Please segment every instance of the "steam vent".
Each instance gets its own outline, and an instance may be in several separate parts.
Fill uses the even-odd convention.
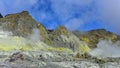
[[[40,22],[38,22],[32,18],[28,11],[21,11],[23,12],[13,14],[9,14],[4,17],[0,14],[0,68],[120,68],[120,41],[120,36],[108,31],[104,29],[102,29],[92,30],[87,32],[73,31],[69,31],[66,27],[62,26],[59,26],[57,29],[53,30],[46,29]]]

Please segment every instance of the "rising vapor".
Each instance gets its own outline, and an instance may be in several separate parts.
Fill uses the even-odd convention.
[[[115,58],[116,57],[120,57],[120,41],[119,41],[115,43],[114,43],[110,40],[103,40],[99,41],[99,43],[97,44],[97,48],[93,49],[90,53],[90,55],[95,56],[93,57],[104,58],[111,57]]]

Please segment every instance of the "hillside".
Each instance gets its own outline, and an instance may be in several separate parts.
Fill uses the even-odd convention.
[[[49,66],[51,66],[50,68],[95,68],[100,68],[102,64],[102,68],[105,66],[110,67],[112,63],[116,63],[120,61],[119,57],[120,57],[119,53],[117,52],[120,52],[120,47],[119,43],[120,39],[120,36],[104,29],[100,29],[92,30],[87,32],[73,31],[69,31],[66,27],[62,26],[59,26],[57,29],[53,30],[46,29],[42,24],[33,19],[31,15],[26,11],[21,11],[23,12],[13,14],[9,14],[4,17],[0,14],[0,59],[0,67],[5,67],[9,66],[12,67],[16,67],[20,68],[22,66],[24,68],[28,66],[29,68],[29,64],[32,64],[33,68],[40,67],[45,68],[49,68]],[[113,66],[118,66],[117,64],[113,64]],[[112,52],[110,53],[107,56],[107,52]],[[20,64],[21,62],[21,65],[17,65]]]

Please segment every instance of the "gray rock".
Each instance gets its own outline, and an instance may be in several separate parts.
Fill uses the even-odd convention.
[[[114,62],[109,62],[104,64],[103,64],[102,68],[120,68],[120,65],[118,63]]]
[[[4,52],[6,51],[0,53],[0,57],[1,55],[0,59],[5,59],[1,61],[0,62],[0,68],[120,68],[120,62],[116,61],[107,61],[103,63],[97,63],[95,60],[97,59],[85,59],[87,60],[83,59],[81,61],[78,57],[78,59],[75,59],[74,54],[70,53],[54,52],[50,52],[40,51],[36,52],[38,51],[34,52],[36,51],[32,52],[33,51],[24,52],[26,51],[20,52],[19,51],[13,52]],[[3,54],[4,56],[4,57],[2,56]],[[8,60],[5,60],[6,59]],[[13,61],[10,61],[11,60]]]
[[[67,61],[63,62],[53,62],[53,63],[58,65],[62,67],[60,68],[100,68],[99,64],[85,61],[80,61],[74,62],[76,61],[72,62],[70,61]]]

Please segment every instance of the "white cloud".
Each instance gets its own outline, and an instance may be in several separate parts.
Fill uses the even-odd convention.
[[[30,4],[32,5],[36,4],[38,0],[29,0]]]
[[[4,4],[4,2],[0,1],[0,14],[1,12],[4,16],[6,13],[6,8]]]
[[[77,18],[73,19],[68,20],[70,21],[66,21],[68,22],[64,24],[69,30],[74,30],[78,29],[78,27],[82,26],[84,23],[81,19]]]
[[[60,25],[64,25],[68,27],[68,28],[74,26],[72,25],[76,25],[77,26],[72,29],[77,29],[79,27],[84,24],[86,24],[90,22],[92,22],[96,20],[102,20],[102,23],[106,25],[103,27],[108,27],[108,25],[110,25],[117,30],[117,31],[120,35],[119,24],[120,26],[119,20],[120,22],[120,0],[13,0],[9,1],[5,0],[1,0],[0,3],[0,12],[4,15],[8,14],[13,13],[19,12],[23,10],[27,10],[31,12],[31,16],[32,15],[38,20],[44,22],[45,20],[45,25],[48,21],[48,23],[52,21],[53,22],[58,22],[59,20],[60,24],[59,22]],[[47,8],[49,8],[50,6],[50,10],[54,13],[49,12]],[[73,23],[73,22],[75,19],[77,23]],[[53,28],[51,25],[50,28],[52,27]],[[39,5],[42,4],[44,5]],[[34,5],[34,10],[33,8]],[[80,23],[77,22],[79,21]],[[56,21],[57,19],[58,21]],[[82,24],[81,23],[82,20]],[[44,11],[41,11],[42,10]]]
[[[78,28],[82,25],[86,23],[87,22],[88,22],[94,18],[95,21],[96,18],[94,16],[92,9],[91,12],[88,7],[91,7],[92,5],[93,0],[68,0],[70,1],[66,0],[58,0],[60,1],[56,0],[58,1],[52,0],[51,0],[52,4],[52,8],[53,10],[56,14],[62,23],[62,25],[65,25],[68,29],[72,30],[76,30]],[[69,27],[74,27],[72,28]]]
[[[28,10],[39,0],[13,0],[9,1],[5,0],[1,0],[0,3],[0,8],[3,10],[0,12],[4,15],[8,14],[9,12],[9,14],[12,13],[21,12],[23,10]]]
[[[63,21],[69,18],[74,16],[74,15],[78,13],[78,14],[82,14],[82,10],[84,10],[86,13],[87,9],[87,7],[90,6],[91,2],[92,4],[92,0],[68,0],[70,1],[66,0],[58,0],[60,1],[56,0],[58,1],[52,0],[51,0],[53,12],[54,11]],[[84,14],[84,13],[83,12],[83,14]],[[85,10],[85,9],[86,9],[86,10]]]
[[[87,6],[94,1],[92,0],[71,0],[67,1],[69,0],[63,0],[68,4],[70,4],[78,6],[83,6],[81,7]]]
[[[120,34],[120,30],[118,29],[120,29],[119,24],[120,26],[120,0],[98,0],[97,2],[96,0],[97,10],[98,8],[98,13],[100,16],[100,18],[106,25],[107,26],[110,25],[116,29],[119,34]],[[107,25],[107,24],[108,24],[109,25]]]
[[[70,18],[74,17],[75,14],[79,14],[79,18],[85,22],[82,22],[86,24],[87,21],[87,23],[95,20],[100,20],[102,24],[104,24],[105,29],[106,27],[110,27],[111,24],[112,28],[116,29],[116,30],[120,35],[119,25],[120,25],[119,21],[120,23],[120,0],[71,0],[67,1],[69,0],[64,0],[56,1],[52,0],[51,3],[52,1],[52,6],[53,10],[58,16],[63,23],[64,25],[64,22],[66,26],[67,22],[69,23],[69,20],[67,19],[72,19]],[[75,23],[70,23],[74,25],[77,24]],[[77,23],[79,26],[80,24]],[[68,25],[69,27],[71,26],[69,25]],[[77,26],[76,27],[77,29]]]

